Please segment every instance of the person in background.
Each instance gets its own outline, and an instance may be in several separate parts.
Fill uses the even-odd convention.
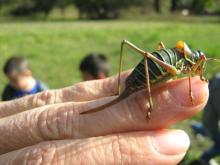
[[[212,140],[213,144],[210,148],[204,151],[199,160],[195,161],[199,165],[199,161],[201,165],[208,165],[211,159],[217,156],[220,156],[220,129],[219,125],[220,117],[220,100],[219,102],[220,94],[220,73],[210,80],[209,85],[209,99],[203,113],[203,118],[202,123],[196,122],[191,125],[192,128],[195,133],[196,134],[200,134],[200,135],[209,137]]]
[[[23,96],[37,93],[48,89],[47,86],[38,80],[35,79],[32,75],[32,73],[29,67],[28,63],[24,58],[20,57],[10,57],[6,62],[3,68],[3,71],[7,78],[8,78],[9,82],[4,89],[2,96],[2,100],[4,101],[11,100],[17,98],[23,97]]]
[[[84,81],[99,79],[103,79],[107,77],[108,77],[109,71],[109,66],[108,61],[105,55],[100,53],[90,53],[81,61],[80,68],[79,68],[82,74],[82,77]]]

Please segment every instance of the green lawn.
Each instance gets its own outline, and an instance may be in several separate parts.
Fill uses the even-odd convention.
[[[220,24],[216,23],[211,23],[193,22],[189,23],[155,22],[116,21],[104,22],[81,22],[46,22],[4,23],[0,23],[0,67],[2,68],[5,60],[13,54],[22,54],[29,59],[35,77],[47,83],[50,88],[58,88],[70,85],[80,81],[81,79],[78,67],[80,61],[88,52],[102,52],[107,54],[111,64],[111,74],[117,73],[118,65],[120,42],[124,39],[129,40],[145,50],[151,51],[155,50],[158,42],[163,41],[167,47],[173,47],[178,40],[184,40],[189,44],[191,48],[201,50],[210,57],[218,57],[220,46]],[[124,63],[124,68],[128,68],[134,66],[140,60],[140,56],[135,53],[131,53],[127,50]],[[198,157],[201,152],[204,141],[199,139],[199,142],[192,140],[194,148],[190,151],[189,160],[193,157]],[[1,92],[6,82],[4,75],[0,72],[0,92]],[[177,126],[188,130],[189,121],[186,121]],[[212,75],[213,71],[210,72]]]

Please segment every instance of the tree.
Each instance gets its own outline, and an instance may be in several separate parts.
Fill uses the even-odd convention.
[[[36,12],[44,12],[45,16],[45,18],[47,18],[49,13],[53,8],[55,5],[57,1],[58,0],[32,0],[34,1],[34,5],[33,10]]]
[[[170,11],[172,12],[176,11],[178,2],[178,0],[171,0],[171,4]]]
[[[206,11],[207,7],[211,4],[212,4],[213,1],[211,0],[193,0],[191,5],[191,9],[194,13],[199,14],[204,14]]]
[[[73,3],[73,0],[57,0],[55,6],[56,4],[56,7],[60,8],[63,16],[64,18],[65,12],[65,8]]]
[[[12,14],[14,16],[25,16],[31,14],[33,12],[32,9],[32,8],[34,4],[32,0],[0,0],[1,1],[3,2],[2,6],[9,6],[9,14]]]
[[[161,4],[160,6],[161,2],[160,0],[154,0],[154,8],[157,13],[160,13],[161,12],[160,8]]]
[[[209,6],[211,6],[214,0],[171,0],[171,6],[170,11],[173,12],[177,10],[178,9],[187,9],[191,11],[191,13],[198,14],[204,14]]]
[[[92,19],[112,19],[117,18],[119,17],[119,13],[121,9],[126,8],[132,5],[136,5],[142,3],[142,0],[129,0],[131,1],[123,0],[74,0],[75,4],[79,11],[81,17],[86,17]]]
[[[7,6],[11,6],[9,13],[13,15],[14,16],[27,16],[36,13],[40,12],[44,12],[46,17],[47,17],[49,13],[54,6],[57,0],[0,0],[0,4]]]

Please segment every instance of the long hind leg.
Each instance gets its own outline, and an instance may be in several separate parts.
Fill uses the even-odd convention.
[[[188,75],[189,89],[189,94],[190,100],[193,104],[194,100],[193,93],[192,92],[192,88],[191,77],[192,75],[191,74],[191,70],[189,67],[188,71]]]
[[[146,57],[152,60],[157,63],[162,67],[167,70],[167,72],[171,73],[174,76],[178,74],[178,70],[173,66],[164,62],[159,59],[158,59],[151,54],[152,53],[146,52],[143,50],[139,48],[130,42],[126,40],[123,40],[121,44],[120,57],[119,68],[118,85],[118,92],[119,96],[121,93],[121,89],[120,85],[121,77],[122,66],[123,56],[123,52],[124,46],[125,44],[130,47],[130,48],[134,50],[144,57]],[[160,41],[160,46],[164,47],[163,43],[161,42]]]
[[[148,95],[150,108],[149,109],[146,116],[147,119],[150,119],[152,110],[153,110],[153,103],[151,93],[150,83],[149,74],[147,59],[148,58],[147,55],[143,55],[145,56],[145,61],[144,65],[145,71],[145,76],[146,82],[145,80],[145,85],[147,89],[147,93]],[[121,78],[122,64],[123,56],[123,52],[124,44],[128,44],[130,47],[135,48],[136,51],[138,48],[136,46],[125,40],[123,40],[121,46],[120,56],[119,69],[118,86],[118,92],[119,96],[121,92],[120,82]],[[159,46],[163,46],[163,44],[159,44]],[[138,51],[139,53],[141,52],[139,51]]]
[[[177,69],[173,66],[162,61],[151,54],[152,53],[146,52],[144,51],[133,44],[126,40],[123,40],[121,44],[120,60],[119,67],[118,87],[118,92],[120,95],[120,87],[121,71],[122,67],[123,53],[123,49],[125,44],[129,46],[129,47],[137,52],[141,55],[144,56],[145,60],[145,68],[146,86],[149,98],[149,102],[150,106],[149,111],[147,113],[147,118],[149,119],[151,115],[151,113],[153,109],[153,103],[151,94],[150,81],[148,67],[147,60],[148,58],[159,64],[162,67],[168,72],[174,76],[175,76],[179,73]],[[165,48],[164,44],[161,41],[159,45],[161,48]]]
[[[118,73],[119,71],[118,76],[118,95],[122,94],[121,93],[121,87],[120,83],[121,79],[122,65],[123,57],[124,41],[124,39],[121,44],[120,55],[119,69]]]
[[[149,76],[148,63],[147,57],[145,57],[144,67],[145,69],[145,76],[146,82],[145,80],[146,85],[145,83],[146,86],[148,95],[149,101],[150,106],[148,111],[147,114],[146,118],[149,119],[151,118],[151,113],[153,109],[153,102],[151,93],[150,80]]]

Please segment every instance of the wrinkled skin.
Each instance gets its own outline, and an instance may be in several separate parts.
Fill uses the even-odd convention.
[[[188,80],[186,79],[171,81],[153,89],[154,110],[150,120],[146,122],[146,112],[149,106],[146,97],[146,91],[141,91],[134,94],[117,104],[96,113],[84,115],[80,115],[80,113],[108,102],[115,98],[115,93],[117,93],[117,77],[113,77],[102,80],[89,81],[77,84],[73,86],[57,90],[52,90],[12,101],[0,103],[0,164],[17,165],[39,165],[53,164],[51,165],[75,164],[79,165],[84,164],[129,164],[168,165],[177,164],[184,156],[189,146],[189,138],[182,130],[169,130],[168,128],[175,123],[188,118],[200,111],[205,106],[208,96],[208,88],[206,83],[201,81],[196,76],[192,80],[192,88],[194,96],[194,104],[191,103],[188,93]],[[126,77],[130,71],[122,74],[123,79],[122,86]]]

